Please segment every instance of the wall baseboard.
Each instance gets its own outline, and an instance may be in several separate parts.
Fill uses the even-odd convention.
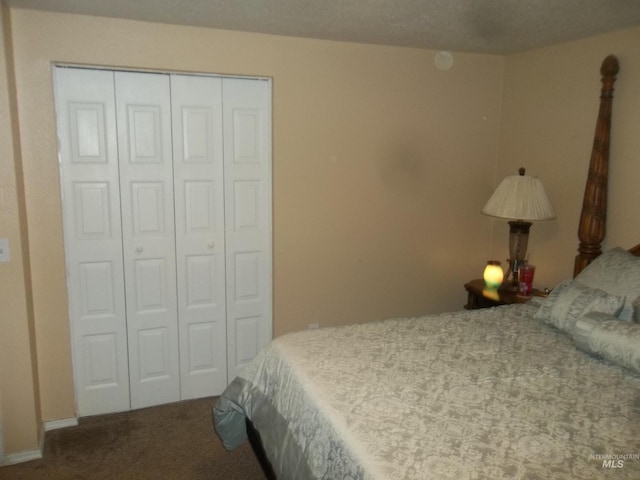
[[[40,437],[40,448],[16,453],[8,454],[0,457],[0,466],[14,464],[39,459],[43,457],[45,435],[44,432],[78,425],[78,419],[75,417],[64,419],[47,421],[42,424],[43,431]]]
[[[43,458],[42,457],[42,451],[38,449],[34,449],[21,452],[10,454],[5,455],[3,461],[0,465],[9,465]]]
[[[75,416],[71,418],[63,419],[47,421],[44,422],[44,430],[45,432],[62,428],[70,427],[78,425],[78,420]]]

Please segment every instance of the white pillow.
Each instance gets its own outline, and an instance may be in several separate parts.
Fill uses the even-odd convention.
[[[623,322],[618,319],[602,314],[591,313],[577,320],[572,336],[577,346],[589,353],[599,356],[619,365],[640,373],[640,325],[632,322]]]
[[[625,297],[625,305],[618,316],[622,320],[640,320],[640,314],[638,306],[640,300],[640,258],[621,248],[614,248],[600,255],[577,276],[575,280],[586,286],[599,289],[611,294]]]
[[[562,330],[570,333],[573,329],[577,319],[591,312],[596,312],[614,316],[618,315],[623,308],[625,301],[623,296],[611,295],[600,289],[588,287],[576,281],[566,280],[558,285],[547,297],[533,316]]]

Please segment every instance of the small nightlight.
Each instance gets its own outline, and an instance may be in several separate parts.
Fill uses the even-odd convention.
[[[500,261],[490,260],[487,264],[484,270],[483,277],[487,288],[492,289],[496,289],[502,284],[504,275],[501,265]]]

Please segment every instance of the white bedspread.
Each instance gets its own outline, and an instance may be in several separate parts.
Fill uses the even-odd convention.
[[[280,479],[302,480],[308,478],[339,479],[545,479],[640,478],[640,377],[624,369],[596,359],[578,350],[567,335],[532,318],[535,308],[527,304],[300,332],[275,339],[228,388],[215,407],[216,429],[228,448],[233,448],[244,439],[236,430],[246,414],[259,430],[268,455]]]

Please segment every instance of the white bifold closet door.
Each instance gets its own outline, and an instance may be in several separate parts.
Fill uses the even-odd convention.
[[[189,398],[221,393],[227,385],[226,349],[226,303],[224,178],[222,136],[222,78],[183,76],[171,76],[171,88],[173,111],[173,145],[177,251],[177,282],[179,302],[180,375],[184,397]]]
[[[270,110],[269,83],[262,80],[124,72],[56,67],[55,76],[65,242],[75,385],[78,415],[112,412],[220,393],[271,337],[271,261]]]
[[[223,111],[224,134],[225,226],[227,278],[227,297],[228,378],[230,382],[272,337],[271,305],[272,292],[271,280],[272,263],[271,248],[271,198],[270,127],[270,98],[266,89],[266,81],[260,87],[248,79],[223,79],[224,102]]]
[[[116,114],[119,163],[119,190],[121,206],[125,289],[131,407],[136,408],[179,400],[180,394],[176,275],[176,243],[174,220],[170,95],[170,79],[167,75],[115,72]]]

